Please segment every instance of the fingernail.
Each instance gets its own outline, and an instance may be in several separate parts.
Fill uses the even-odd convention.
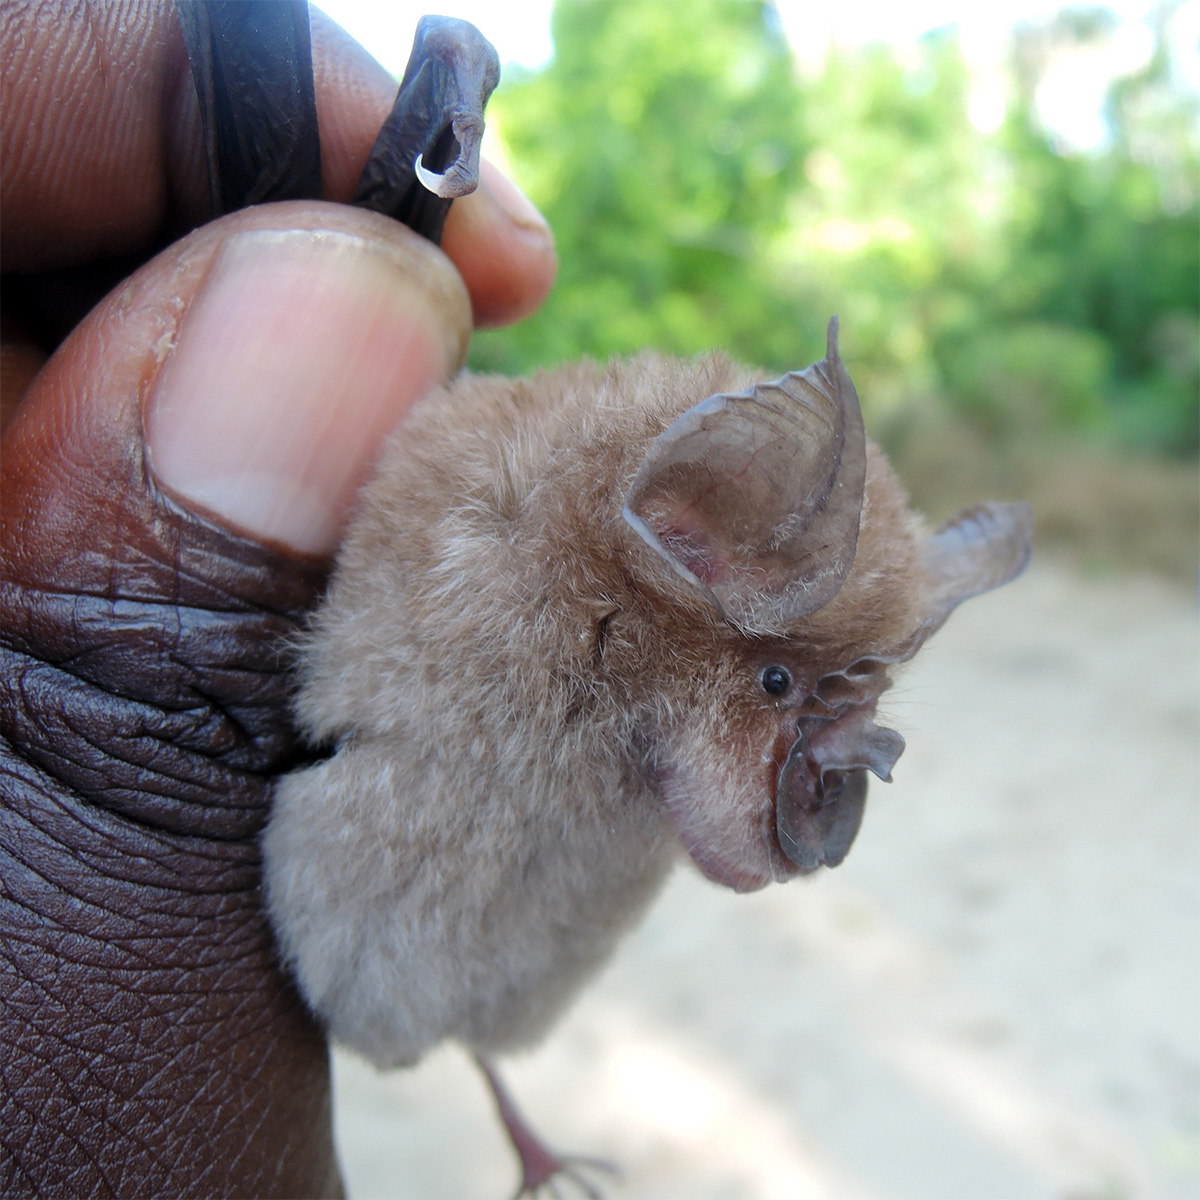
[[[145,420],[148,459],[157,478],[177,499],[251,535],[314,554],[328,554],[336,544],[356,487],[365,477],[381,440],[417,398],[445,379],[460,365],[470,324],[468,300],[451,266],[431,260],[432,246],[387,243],[335,230],[254,230],[231,235],[218,252],[186,313],[148,401]]]
[[[499,170],[488,170],[482,177],[482,186],[508,218],[520,228],[536,233],[549,239],[551,235],[548,223],[540,211],[529,198],[509,177]]]

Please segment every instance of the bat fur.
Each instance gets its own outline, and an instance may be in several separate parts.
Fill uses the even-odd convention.
[[[264,844],[269,908],[284,956],[333,1036],[381,1066],[410,1065],[445,1038],[485,1053],[534,1043],[645,910],[675,862],[688,855],[708,878],[743,892],[801,873],[775,834],[781,761],[797,737],[797,713],[826,678],[871,655],[875,675],[910,655],[914,631],[934,628],[958,599],[1010,577],[1025,562],[1020,553],[985,579],[930,579],[931,540],[880,450],[868,443],[853,563],[830,599],[800,616],[771,605],[723,612],[698,582],[668,568],[621,512],[640,467],[667,427],[708,396],[743,392],[761,376],[714,354],[687,363],[651,354],[609,366],[576,364],[518,380],[464,376],[423,401],[395,433],[361,499],[329,592],[302,646],[297,714],[312,741],[337,745],[331,757],[282,780]],[[782,697],[766,693],[764,668],[784,666],[792,683]],[[1010,540],[1026,538],[1027,515],[1012,506]],[[882,682],[852,712],[867,725]]]

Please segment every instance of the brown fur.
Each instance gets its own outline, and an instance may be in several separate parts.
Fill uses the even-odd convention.
[[[759,377],[715,355],[688,364],[649,355],[607,368],[583,364],[518,380],[466,377],[424,401],[392,438],[342,550],[335,579],[303,649],[297,712],[314,742],[338,740],[334,757],[283,780],[265,842],[269,905],[282,948],[311,1004],[337,1037],[382,1066],[412,1063],[443,1038],[456,1038],[487,1052],[535,1041],[650,902],[683,845],[708,876],[744,891],[797,873],[776,842],[771,821],[783,707],[759,686],[763,666],[785,664],[802,692],[865,653],[894,651],[921,621],[920,526],[880,451],[870,446],[860,535],[853,567],[833,601],[789,626],[734,628],[704,598],[670,582],[621,516],[622,499],[650,443],[676,416],[710,394],[740,390]]]

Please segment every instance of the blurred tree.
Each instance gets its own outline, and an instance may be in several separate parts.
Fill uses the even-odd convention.
[[[692,353],[722,345],[743,356],[770,359],[775,344],[791,362],[820,342],[820,319],[812,320],[818,342],[783,329],[767,242],[786,225],[789,200],[803,184],[802,165],[807,145],[790,57],[771,8],[763,3],[697,0],[687,4],[564,0],[553,10],[554,61],[543,71],[503,87],[492,108],[521,180],[551,220],[562,252],[562,273],[547,307],[518,329],[478,340],[474,363],[511,371],[585,354],[605,356],[652,345],[671,352]]]
[[[1097,152],[1070,152],[1040,125],[1034,100],[1052,56],[1113,36],[1116,20],[1103,10],[1076,10],[1020,32],[1015,40],[1014,101],[999,133],[982,132],[969,120],[972,75],[954,30],[937,31],[903,52],[881,45],[835,50],[806,75],[797,70],[770,5],[753,0],[558,1],[552,22],[556,54],[545,70],[503,84],[492,109],[519,176],[556,228],[563,260],[560,280],[543,312],[522,326],[476,339],[474,367],[515,372],[585,354],[602,357],[648,346],[684,354],[717,347],[776,371],[801,366],[821,351],[824,322],[835,310],[843,317],[843,347],[877,429],[931,409],[972,423],[994,439],[1079,435],[1183,453],[1197,447],[1200,226],[1196,101],[1173,75],[1164,31],[1172,10],[1161,11],[1155,52],[1145,70],[1116,84],[1110,95],[1111,144]]]
[[[805,83],[805,118],[816,145],[804,164],[809,187],[794,197],[788,236],[776,245],[776,263],[792,278],[819,278],[822,309],[843,314],[847,345],[866,404],[878,414],[939,391],[931,344],[941,331],[979,321],[980,307],[1003,267],[1004,181],[998,156],[968,120],[969,75],[953,32],[938,31],[924,38],[904,59],[886,45],[832,50],[819,71]]]
[[[1200,428],[1200,148],[1198,98],[1173,81],[1165,34],[1166,7],[1159,10],[1153,54],[1144,69],[1114,84],[1107,104],[1112,143],[1101,153],[1061,152],[1036,120],[1034,100],[1046,48],[1110,36],[1114,23],[1106,10],[1068,10],[1046,25],[1019,30],[1015,44],[1019,94],[1004,138],[1021,212],[1013,231],[1007,286],[996,297],[995,316],[1004,322],[1038,318],[1072,330],[1090,330],[1108,344],[1112,368],[1101,382],[1110,432],[1131,445],[1180,452],[1195,451]]]

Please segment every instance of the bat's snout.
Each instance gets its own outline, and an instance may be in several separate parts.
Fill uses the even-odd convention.
[[[854,679],[847,688],[848,674],[838,673],[819,682],[817,692],[803,707],[796,719],[795,736],[778,772],[775,791],[776,834],[783,854],[805,874],[824,866],[835,867],[843,861],[861,825],[867,794],[867,770],[890,782],[892,767],[904,749],[904,739],[894,731],[876,726],[874,716],[876,699],[887,683],[879,674]],[[855,699],[836,707],[819,694],[824,690],[833,699],[836,684]]]
[[[835,867],[843,861],[861,825],[867,793],[866,771],[860,768],[850,771],[834,768],[823,771],[813,756],[807,736],[800,729],[779,774],[775,803],[776,833],[782,853],[805,874],[812,873],[822,866]]]

